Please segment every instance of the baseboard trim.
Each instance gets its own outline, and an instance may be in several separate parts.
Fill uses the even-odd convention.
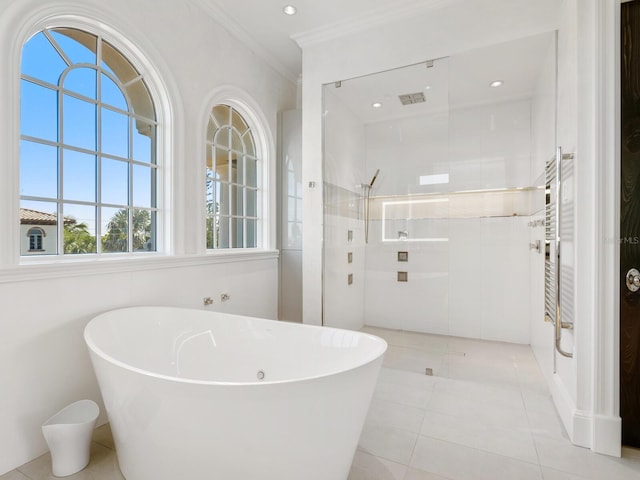
[[[558,375],[554,374],[549,384],[554,403],[560,418],[572,443],[578,446],[588,448],[597,453],[618,457],[621,457],[621,417],[602,415],[594,415],[586,411],[577,409],[562,380]]]
[[[619,457],[621,457],[622,451],[621,441],[622,437],[621,426],[621,418],[617,416],[594,415],[592,420],[593,426],[593,440],[591,448],[594,452]]]

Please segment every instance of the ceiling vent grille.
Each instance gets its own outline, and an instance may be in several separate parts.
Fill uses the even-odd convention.
[[[399,95],[399,98],[403,106],[404,105],[408,105],[420,103],[424,103],[426,100],[424,95],[421,91],[416,93],[414,93]]]

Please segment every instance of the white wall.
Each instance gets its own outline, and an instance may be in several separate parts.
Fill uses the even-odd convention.
[[[265,174],[271,193],[267,201],[271,235],[266,248],[275,247],[275,138],[278,112],[296,106],[296,85],[281,76],[199,8],[188,2],[68,0],[0,0],[0,62],[4,69],[0,81],[0,157],[0,224],[9,226],[0,237],[0,365],[0,475],[47,451],[39,427],[45,419],[72,401],[82,398],[100,399],[82,336],[82,328],[93,315],[116,307],[141,304],[176,305],[200,308],[205,295],[216,299],[212,308],[270,318],[277,317],[277,254],[273,251],[261,254],[218,256],[204,255],[204,134],[210,98],[223,86],[233,86],[233,91],[241,92],[262,119],[268,136],[266,154],[271,157],[271,167]],[[166,88],[169,140],[165,146],[169,184],[166,211],[172,220],[168,234],[172,257],[159,256],[130,262],[76,262],[72,265],[18,265],[18,187],[19,65],[21,44],[31,32],[29,26],[58,14],[94,19],[138,48],[156,69]],[[232,300],[221,304],[219,294],[228,293]]]
[[[442,206],[431,212],[423,212],[417,204],[406,208],[406,216],[386,218],[383,226],[379,209],[373,209],[370,239],[366,249],[365,323],[369,325],[431,333],[528,344],[530,340],[529,312],[531,289],[529,274],[529,217],[511,215],[529,215],[530,209],[512,211],[504,197],[496,217],[481,208],[483,196],[468,196],[466,210],[476,210],[469,216],[458,209],[464,202],[444,195]],[[434,114],[373,123],[366,126],[366,152],[367,170],[381,169],[374,188],[375,202],[403,200],[401,195],[434,192],[449,192],[531,186],[531,103],[528,98],[512,101],[457,109]],[[449,173],[449,184],[419,185],[420,175]],[[408,241],[382,241],[382,227],[387,239],[395,239],[398,231],[407,231]],[[406,263],[397,261],[397,251],[407,251],[409,259]],[[397,271],[408,271],[408,282],[397,282]],[[544,277],[538,277],[537,283],[542,285]]]

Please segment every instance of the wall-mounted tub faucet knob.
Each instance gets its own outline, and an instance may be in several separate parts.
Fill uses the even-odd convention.
[[[230,300],[230,295],[226,293],[222,293],[220,297],[223,302]]]

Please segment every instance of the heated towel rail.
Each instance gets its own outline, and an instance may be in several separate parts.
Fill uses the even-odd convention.
[[[561,343],[562,329],[573,329],[573,322],[567,322],[562,319],[560,288],[561,284],[560,278],[561,274],[560,254],[561,250],[560,223],[562,195],[562,161],[574,159],[573,153],[562,154],[562,147],[558,147],[555,156],[547,163],[545,172],[546,188],[545,231],[545,320],[550,321],[554,326],[554,341],[557,352],[566,357],[572,357],[574,353],[563,350]]]

